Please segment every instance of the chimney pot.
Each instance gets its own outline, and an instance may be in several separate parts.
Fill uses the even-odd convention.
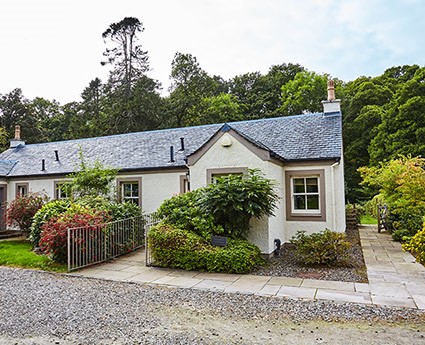
[[[335,89],[334,82],[331,78],[327,83],[327,87],[328,101],[332,101],[336,99],[335,94]]]
[[[15,128],[15,138],[13,139],[17,140],[21,140],[20,134],[21,134],[20,126],[18,125],[16,125]]]

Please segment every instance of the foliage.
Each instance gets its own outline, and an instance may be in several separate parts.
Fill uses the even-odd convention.
[[[40,208],[35,214],[31,223],[29,239],[35,248],[39,245],[39,242],[43,224],[47,222],[53,217],[57,217],[64,212],[69,208],[71,203],[69,199],[63,199],[59,200],[53,200],[47,203]]]
[[[11,241],[0,241],[0,266],[7,266],[25,268],[38,269],[47,271],[62,272],[66,272],[66,267],[56,263],[46,256],[38,255],[32,251],[32,245],[26,241],[18,241],[15,240]]]
[[[258,170],[249,170],[247,174],[233,174],[217,178],[217,183],[213,183],[201,191],[199,202],[202,211],[213,216],[215,223],[223,227],[225,235],[236,238],[245,236],[248,232],[250,219],[253,217],[258,218],[265,216],[273,215],[273,211],[276,207],[279,198],[274,189],[274,182],[263,177]]]
[[[365,167],[359,168],[363,180],[362,184],[375,192],[379,192],[380,198],[388,204],[390,212],[389,223],[392,230],[404,230],[404,233],[409,233],[413,235],[422,227],[422,218],[425,214],[425,159],[418,157],[411,157],[399,156],[401,157],[381,164],[377,167]]]
[[[321,75],[305,70],[296,74],[293,80],[289,81],[281,87],[282,93],[282,104],[280,108],[281,115],[293,115],[307,113],[322,112],[322,106],[321,102],[325,97],[326,95],[328,75]]]
[[[141,210],[138,205],[130,201],[126,201],[124,202],[110,202],[105,210],[106,211],[110,214],[111,219],[115,221],[129,218],[133,218],[141,215]]]
[[[18,226],[24,233],[28,235],[31,226],[32,220],[34,216],[41,207],[45,204],[47,200],[47,196],[40,193],[28,193],[28,195],[17,195],[15,199],[10,202],[6,210],[6,224],[10,226]]]
[[[138,39],[137,34],[144,31],[143,24],[137,18],[131,17],[127,17],[119,22],[110,24],[109,28],[103,32],[102,36],[104,40],[108,40],[113,44],[113,48],[107,48],[103,55],[108,59],[100,64],[104,65],[109,64],[114,65],[114,69],[111,74],[113,81],[123,84],[125,88],[126,96],[129,97],[131,93],[131,87],[136,79],[149,70],[148,59],[147,52],[142,50],[141,44],[137,44]]]
[[[78,171],[67,176],[70,180],[67,184],[71,196],[75,198],[87,196],[98,196],[109,197],[112,187],[112,183],[115,179],[118,170],[104,167],[99,161],[95,161],[93,165],[91,166],[86,162],[81,151],[80,152],[80,162],[79,171]]]
[[[90,231],[99,231],[98,226],[110,220],[109,216],[103,211],[94,211],[75,204],[74,203],[70,209],[69,209],[59,217],[52,217],[49,221],[42,225],[42,231],[40,241],[40,246],[41,250],[50,256],[54,260],[60,263],[65,263],[67,258],[67,231],[69,228],[84,227],[88,226]]]
[[[255,246],[243,240],[230,240],[226,247],[215,247],[211,245],[202,237],[194,233],[178,229],[165,223],[162,223],[152,228],[148,234],[148,240],[152,255],[157,265],[164,267],[179,268],[187,270],[206,270],[212,272],[243,273],[248,272],[261,262],[260,250]]]
[[[421,264],[425,264],[425,223],[424,221],[422,229],[418,231],[415,235],[408,240],[404,243],[402,244],[402,248],[405,250],[411,251],[415,256],[417,261],[421,263]]]
[[[295,245],[296,254],[299,260],[308,265],[322,264],[329,265],[334,265],[343,264],[348,260],[349,250],[351,246],[350,242],[346,241],[346,235],[342,233],[334,232],[328,229],[326,229],[319,233],[315,233],[308,235],[306,235],[305,231],[298,231],[296,235],[289,241]]]
[[[210,214],[203,211],[199,206],[199,200],[202,192],[202,188],[197,190],[178,195],[164,201],[158,209],[157,212],[158,217],[168,224],[170,224],[179,229],[183,229],[197,234],[206,239],[213,235],[217,235],[222,234],[224,230],[221,226],[217,226],[214,222],[214,217]]]

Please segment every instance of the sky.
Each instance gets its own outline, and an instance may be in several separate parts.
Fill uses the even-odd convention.
[[[165,95],[170,84],[171,63],[176,52],[189,53],[196,57],[202,69],[211,75],[218,75],[226,79],[249,72],[267,73],[271,66],[284,63],[298,63],[311,71],[329,74],[346,82],[361,76],[376,76],[382,74],[388,67],[410,64],[425,66],[425,0],[154,0],[0,0],[0,94],[6,94],[16,88],[21,88],[25,97],[31,99],[39,97],[64,103],[81,100],[80,94],[96,76],[106,82],[111,66],[100,66],[106,46],[101,34],[111,25],[127,17],[137,17],[146,30],[138,36],[143,49],[148,51],[150,66],[149,76],[160,81]]]

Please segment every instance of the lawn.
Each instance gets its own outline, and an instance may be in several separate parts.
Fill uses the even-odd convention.
[[[28,241],[16,240],[10,241],[0,241],[0,265],[24,268],[38,269],[42,270],[60,272],[66,272],[68,267],[56,263],[47,257],[35,254],[32,250],[32,245]]]
[[[360,223],[363,224],[377,224],[377,218],[369,215],[363,215],[362,214]]]

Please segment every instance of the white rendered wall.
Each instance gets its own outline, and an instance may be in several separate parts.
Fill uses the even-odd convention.
[[[142,183],[141,187],[142,193],[142,208],[145,213],[150,213],[155,211],[165,199],[180,193],[180,176],[185,174],[185,172],[171,172],[157,173],[153,172],[151,173],[146,173],[130,175],[117,175],[118,179],[122,178],[126,179],[137,178],[141,178]],[[7,200],[10,201],[15,199],[16,191],[16,184],[23,184],[28,182],[29,192],[42,192],[48,195],[49,199],[53,199],[55,195],[55,181],[61,181],[64,179],[58,178],[41,178],[39,179],[22,179],[10,181],[7,186]]]
[[[269,167],[270,163],[261,159],[231,135],[232,145],[229,147],[222,147],[220,138],[193,166],[190,166],[190,181],[192,190],[206,186],[207,182],[207,169],[230,168],[240,167],[252,169],[257,168],[261,170],[267,178],[270,178],[269,173]],[[262,253],[270,254],[273,250],[273,241],[275,233],[269,233],[269,222],[272,220],[266,217],[259,220],[254,218],[251,222],[251,227],[248,240],[258,246]],[[273,177],[279,177],[279,173],[273,170]],[[277,226],[273,227],[278,231],[279,227],[274,220],[271,221]]]
[[[344,190],[343,167],[343,162],[337,165],[308,165],[306,164],[288,167],[285,167],[285,171],[291,171],[314,170],[323,169],[325,176],[326,221],[293,221],[286,220],[284,228],[284,239],[287,243],[291,237],[295,235],[297,231],[305,231],[309,234],[315,232],[319,232],[327,228],[334,231],[343,232],[345,231],[345,213]],[[286,218],[286,211],[285,213],[285,220]]]

